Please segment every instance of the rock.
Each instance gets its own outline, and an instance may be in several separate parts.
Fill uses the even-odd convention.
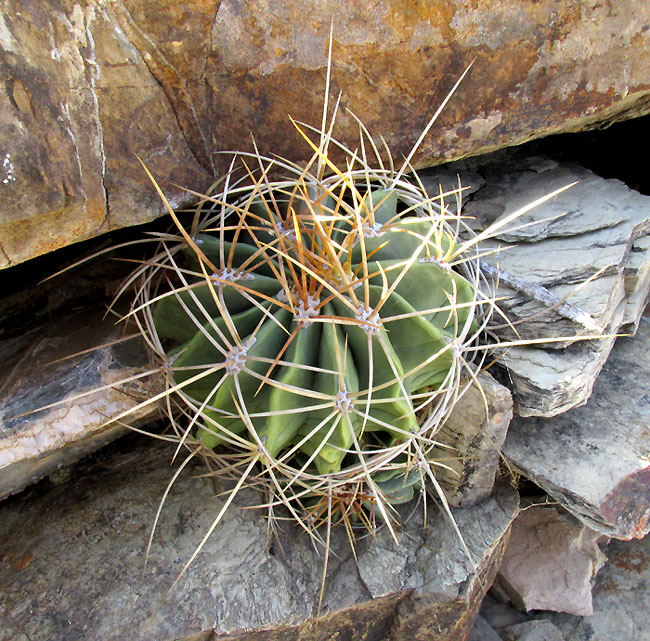
[[[607,338],[592,340],[570,346],[563,350],[538,348],[534,346],[513,347],[500,359],[504,366],[503,380],[512,386],[515,413],[521,416],[551,417],[584,404],[591,396],[594,384],[608,358],[616,336],[608,333]],[[620,307],[616,315],[616,320],[622,322],[623,311]]]
[[[1,57],[6,85],[0,101],[0,182],[4,204],[0,227],[0,265],[7,266],[98,233],[152,219],[164,211],[135,154],[145,162],[177,207],[192,199],[173,184],[205,191],[215,176],[215,152],[252,148],[251,131],[262,153],[275,152],[299,162],[310,152],[286,116],[319,125],[325,82],[330,24],[334,25],[332,96],[342,91],[342,106],[354,112],[377,138],[382,133],[397,160],[408,154],[427,122],[471,60],[474,65],[413,160],[417,167],[480,153],[561,131],[576,131],[649,112],[650,50],[646,26],[650,20],[650,8],[645,0],[621,0],[611,7],[592,1],[577,6],[569,0],[541,0],[532,4],[468,1],[425,7],[403,0],[325,2],[305,20],[303,2],[227,0],[216,3],[192,0],[179,4],[161,0],[63,1],[55,5],[7,0],[0,11]],[[357,147],[357,122],[343,110],[336,135],[348,146]]]
[[[612,541],[606,550],[609,561],[599,573],[595,581],[593,591],[593,615],[582,618],[559,613],[546,613],[541,616],[559,629],[567,641],[639,641],[647,638],[650,627],[650,595],[647,588],[650,583],[650,536],[638,541]]]
[[[176,481],[166,501],[143,576],[144,549],[159,501],[171,475],[169,446],[141,437],[130,437],[88,463],[80,464],[67,484],[45,488],[37,486],[0,504],[0,630],[6,620],[34,641],[59,638],[109,641],[119,639],[141,640],[200,639],[311,641],[340,638],[376,641],[407,638],[439,641],[465,638],[500,559],[508,528],[518,509],[518,497],[510,487],[499,485],[490,499],[470,509],[454,510],[454,515],[476,565],[468,562],[446,517],[429,511],[428,528],[423,530],[420,509],[399,536],[400,546],[393,544],[386,529],[379,531],[376,543],[370,536],[357,540],[358,568],[342,527],[334,529],[322,618],[317,625],[309,618],[316,614],[324,558],[300,529],[282,521],[278,539],[269,539],[266,510],[238,509],[259,504],[261,496],[251,490],[240,493],[198,557],[165,601],[163,596],[204,535],[225,500],[221,483],[215,488],[211,478],[197,476],[204,469],[190,466]]]
[[[150,381],[141,378],[122,386],[117,383],[146,370],[146,356],[140,339],[117,343],[123,334],[110,320],[102,321],[103,308],[96,308],[63,317],[21,335],[0,342],[0,360],[4,368],[0,381],[0,499],[20,490],[29,484],[75,461],[125,432],[123,424],[106,425],[107,421],[135,407],[151,390]],[[127,422],[135,426],[145,418],[151,419],[156,409],[153,404],[132,413]],[[116,386],[90,393],[94,389],[112,385]],[[39,411],[42,407],[57,404]]]
[[[500,629],[500,634],[503,641],[567,641],[558,628],[549,621],[545,620],[532,620],[534,621],[525,622],[504,628]]]
[[[606,560],[597,544],[602,535],[560,514],[553,507],[529,507],[521,512],[513,524],[509,541],[498,575],[497,582],[501,590],[509,595],[515,605],[524,610],[551,610],[585,616],[592,614],[591,581]]]
[[[438,467],[438,476],[450,505],[465,507],[473,505],[487,498],[491,493],[500,458],[500,453],[512,415],[512,398],[508,389],[495,381],[486,371],[477,376],[482,392],[474,382],[470,381],[468,389],[456,403],[450,416],[435,437],[437,441],[450,448],[441,457],[441,462],[445,467]]]
[[[476,619],[473,627],[466,641],[502,641],[501,637],[493,630],[483,617],[479,615]]]
[[[516,609],[508,602],[504,602],[500,595],[497,598],[495,590],[491,589],[485,597],[480,609],[480,615],[494,630],[499,631],[503,628],[527,621],[531,620],[532,617],[524,612]]]
[[[482,249],[501,249],[496,255],[486,257],[486,262],[498,269],[500,307],[518,330],[518,337],[505,326],[497,332],[502,340],[568,339],[539,346],[513,347],[501,359],[514,386],[516,412],[522,416],[550,416],[584,403],[589,397],[595,379],[605,362],[613,344],[613,337],[578,343],[570,337],[591,337],[614,334],[623,326],[633,331],[641,315],[650,285],[650,197],[639,194],[617,180],[606,180],[577,165],[560,165],[552,159],[501,153],[489,159],[478,171],[488,185],[467,196],[464,215],[477,218],[479,227],[503,219],[524,206],[564,186],[577,182],[574,186],[531,211],[499,232]],[[539,294],[540,286],[548,291],[558,303],[565,300],[574,309],[553,309],[531,296]]]
[[[510,425],[503,451],[508,461],[551,495],[589,527],[606,535],[625,539],[642,537],[650,530],[650,466],[647,461],[650,451],[650,398],[647,391],[650,387],[650,365],[645,357],[650,349],[650,319],[642,317],[636,337],[618,338],[608,361],[594,386],[594,392],[586,405],[554,418],[514,418]]]
[[[540,205],[494,236],[502,250],[493,262],[501,271],[547,288],[559,299],[567,298],[569,303],[587,313],[603,331],[608,328],[621,301],[638,296],[640,287],[644,299],[648,294],[643,288],[650,261],[646,252],[650,227],[650,198],[632,190],[618,180],[604,179],[577,165],[559,165],[549,159],[515,157],[502,175],[489,171],[490,189],[478,191],[464,209],[467,216],[479,215],[483,208],[501,213],[497,220],[558,189],[574,183],[573,187]],[[509,288],[507,278],[503,274],[502,283],[511,295],[500,304],[512,322],[521,322],[518,328],[526,337],[535,338],[577,334],[598,335],[582,324],[549,312],[536,316],[546,310],[541,304]],[[601,276],[582,286],[584,282],[599,272]]]

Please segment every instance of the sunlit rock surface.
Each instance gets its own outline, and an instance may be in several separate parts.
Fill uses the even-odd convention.
[[[334,37],[331,96],[343,95],[337,137],[356,148],[359,128],[346,109],[357,115],[376,137],[383,135],[398,161],[408,153],[426,124],[471,61],[473,67],[413,159],[417,167],[477,154],[553,133],[577,130],[650,112],[650,5],[644,0],[621,0],[611,3],[546,0],[531,2],[460,0],[444,3],[415,3],[405,0],[325,0],[317,8],[303,0],[189,0],[180,4],[166,0],[62,0],[53,4],[7,0],[0,10],[0,60],[3,66],[4,91],[0,93],[0,266],[7,266],[111,229],[141,223],[162,214],[163,206],[139,163],[139,156],[165,189],[173,206],[181,206],[193,198],[174,185],[205,191],[224,162],[215,152],[252,149],[251,133],[262,153],[274,152],[299,162],[311,153],[287,117],[319,126],[325,85],[329,31],[333,23]]]

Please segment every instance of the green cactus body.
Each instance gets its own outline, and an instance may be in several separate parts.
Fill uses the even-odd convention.
[[[470,332],[476,292],[469,282],[445,263],[455,244],[435,219],[411,212],[401,218],[398,194],[385,189],[367,193],[364,217],[351,215],[331,193],[318,200],[294,193],[265,194],[241,204],[240,223],[230,226],[228,242],[204,232],[198,236],[199,255],[187,248],[183,265],[186,282],[160,299],[152,315],[158,335],[165,340],[175,383],[201,410],[199,437],[207,447],[245,440],[274,460],[292,450],[318,474],[340,473],[359,448],[370,451],[404,441],[419,428],[412,395],[422,389],[440,386],[450,374],[454,360],[453,341]],[[397,480],[390,474],[379,479],[398,502],[412,495],[416,477]]]

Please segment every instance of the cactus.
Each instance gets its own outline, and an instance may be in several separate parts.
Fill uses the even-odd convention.
[[[173,585],[191,564],[239,490],[245,486],[263,489],[271,524],[280,505],[328,552],[330,526],[342,520],[353,543],[352,524],[355,520],[373,533],[379,520],[394,534],[395,507],[432,488],[465,547],[435,475],[440,449],[435,437],[463,388],[462,377],[474,378],[488,351],[478,343],[495,306],[491,283],[480,273],[478,241],[461,216],[461,186],[448,193],[428,194],[410,163],[418,145],[435,120],[441,106],[400,168],[386,167],[374,140],[360,122],[359,152],[347,148],[332,138],[338,103],[327,125],[327,93],[321,129],[293,123],[314,153],[305,165],[255,153],[236,152],[221,182],[203,196],[189,221],[174,211],[146,168],[177,229],[161,235],[159,252],[140,267],[125,286],[138,283],[131,313],[156,357],[165,380],[165,390],[146,402],[163,399],[179,446],[204,457],[214,473],[236,482],[212,526]],[[345,158],[338,166],[331,157]]]
[[[174,382],[201,408],[200,440],[209,448],[246,439],[272,461],[290,448],[307,456],[319,475],[340,473],[346,456],[354,460],[355,442],[363,452],[372,446],[392,447],[420,430],[413,395],[424,389],[438,389],[453,372],[455,342],[470,331],[476,295],[473,286],[447,263],[456,245],[444,228],[444,216],[416,209],[401,217],[399,193],[394,189],[361,190],[354,184],[342,183],[337,192],[331,189],[311,197],[305,188],[286,193],[278,190],[245,197],[233,208],[237,220],[224,219],[223,234],[198,233],[194,248],[184,247],[186,271],[182,292],[173,290],[156,304],[153,317],[157,334],[170,342]],[[355,206],[345,202],[345,191],[352,189]]]

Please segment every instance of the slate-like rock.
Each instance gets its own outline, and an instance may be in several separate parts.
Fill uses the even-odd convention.
[[[498,253],[485,259],[494,268],[498,268],[500,306],[519,333],[517,337],[507,328],[496,331],[502,339],[567,339],[545,345],[514,347],[501,359],[514,386],[516,411],[521,416],[557,414],[585,402],[613,344],[613,337],[580,344],[571,338],[616,334],[623,327],[633,331],[643,310],[650,283],[650,198],[632,190],[618,180],[600,178],[590,171],[574,164],[561,165],[549,159],[523,156],[515,153],[497,155],[488,161],[481,172],[488,185],[470,196],[463,213],[485,223],[501,220],[530,203],[566,185],[576,184],[499,231],[483,248],[499,248]],[[546,294],[566,303],[554,309],[533,296]],[[495,165],[498,158],[506,161]]]
[[[467,641],[502,641],[501,637],[493,629],[482,616],[478,615],[476,619],[468,637],[467,636]]]
[[[586,405],[552,418],[514,418],[510,425],[503,451],[510,463],[550,494],[588,526],[601,533],[618,538],[640,538],[650,530],[650,398],[650,363],[646,357],[650,350],[650,320],[643,316],[636,336],[618,339],[608,361],[594,386],[594,392]]]
[[[413,160],[418,167],[476,154],[553,133],[575,131],[649,112],[650,49],[646,27],[650,20],[647,0],[621,0],[611,3],[542,0],[532,3],[463,1],[415,5],[409,0],[329,0],[312,12],[302,0],[224,0],[220,2],[152,0],[62,0],[55,3],[6,0],[0,10],[0,60],[5,81],[0,97],[0,266],[8,266],[110,229],[141,223],[160,215],[164,209],[135,155],[143,160],[166,189],[173,206],[182,206],[192,198],[173,184],[204,191],[213,182],[218,158],[214,152],[252,149],[251,132],[262,153],[275,152],[298,162],[310,153],[287,117],[319,126],[325,83],[330,25],[334,26],[332,97],[342,91],[342,106],[356,113],[377,139],[383,134],[398,161],[407,154],[428,121],[466,67],[474,60],[469,74]],[[342,110],[337,134],[348,147],[358,147],[358,122]]]
[[[141,341],[137,339],[119,342],[124,333],[110,320],[102,320],[104,308],[95,308],[53,320],[26,333],[0,342],[0,361],[4,365],[0,377],[0,499],[69,464],[126,432],[126,428],[118,423],[106,425],[107,421],[135,408],[152,390],[150,378],[140,378],[123,385],[118,383],[147,370],[147,358]],[[134,426],[146,418],[151,419],[157,409],[153,404],[130,413],[128,423]]]
[[[450,505],[465,507],[473,505],[487,498],[491,493],[500,460],[500,453],[512,415],[512,397],[510,391],[491,377],[487,372],[479,373],[476,381],[470,380],[447,420],[434,439],[449,448],[440,450],[439,460],[442,465],[438,468],[437,475]]]
[[[521,512],[513,524],[511,534],[497,578],[499,589],[508,595],[516,606],[524,610],[551,610],[583,616],[592,614],[591,582],[606,560],[598,544],[605,537],[565,515],[561,515],[554,507],[529,507]]]
[[[533,620],[500,629],[500,635],[503,641],[568,641],[557,627],[551,622],[547,620]]]
[[[314,624],[324,558],[299,528],[281,521],[277,539],[269,537],[264,511],[239,509],[260,503],[261,496],[251,490],[240,494],[183,578],[165,601],[163,596],[211,524],[226,496],[213,497],[226,487],[196,475],[204,468],[187,469],[178,479],[166,500],[143,577],[144,550],[160,497],[171,476],[169,447],[138,438],[108,454],[102,453],[92,462],[76,467],[71,482],[50,488],[37,486],[0,504],[0,630],[6,621],[33,641],[56,639],[115,640],[226,639],[232,641],[314,641],[336,638],[376,641],[404,639],[435,641],[465,638],[498,565],[510,523],[518,511],[518,498],[511,488],[499,485],[491,498],[470,509],[454,510],[454,515],[475,563],[466,559],[450,524],[439,512],[429,513],[428,528],[423,530],[420,510],[399,535],[400,545],[396,546],[384,528],[375,541],[368,537],[357,541],[358,568],[354,560],[344,531],[335,528],[321,620]]]
[[[503,600],[500,594],[496,591],[491,589],[485,597],[481,606],[479,615],[496,631],[506,627],[531,620],[531,616],[524,612],[514,608],[512,604]]]

